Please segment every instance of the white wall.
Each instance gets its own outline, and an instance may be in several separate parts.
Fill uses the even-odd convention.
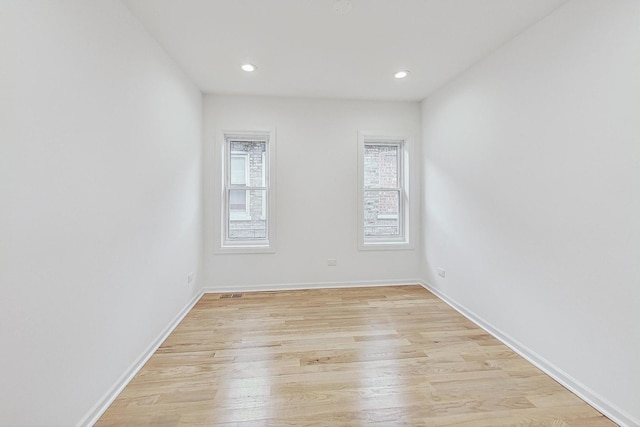
[[[417,244],[415,250],[393,251],[357,251],[357,130],[389,132],[412,136],[415,142],[420,140],[420,104],[408,102],[366,102],[312,99],[231,96],[206,96],[204,110],[205,132],[205,166],[204,170],[205,208],[205,235],[204,262],[206,267],[205,288],[213,290],[228,289],[262,289],[260,285],[305,286],[372,282],[387,283],[405,279],[414,280],[419,277],[419,192],[414,184],[413,224],[410,239]],[[220,176],[220,159],[213,149],[216,131],[265,129],[276,128],[277,150],[277,252],[273,254],[214,254],[214,227],[219,227],[219,193],[213,179]],[[419,176],[419,162],[415,161],[412,170],[415,185]],[[337,267],[327,267],[328,258],[337,258]]]
[[[188,272],[199,273],[201,261],[201,94],[147,34],[119,1],[2,1],[0,16],[0,371],[0,425],[72,425],[81,421],[198,291],[196,283],[186,286]]]
[[[423,273],[430,285],[524,347],[574,385],[577,390],[612,413],[620,422],[639,424],[640,415],[640,183],[640,2],[633,0],[579,0],[567,4],[444,87],[423,103],[424,172],[423,201],[424,250]],[[444,280],[434,273],[437,267],[447,268]]]
[[[640,325],[640,196],[640,52],[639,1],[572,1],[423,102],[421,131],[420,104],[207,95],[204,110],[204,158],[201,153],[201,95],[117,0],[49,2],[3,1],[0,19],[0,275],[0,425],[72,425],[83,419],[203,286],[210,290],[403,281],[425,276],[430,285],[536,355],[624,421],[638,423]],[[277,129],[277,254],[214,255],[213,232],[219,207],[213,178],[220,170],[212,148],[216,129]],[[414,146],[415,159],[424,152],[423,162],[412,164],[414,185],[424,166],[422,236],[418,220],[411,227],[415,251],[357,251],[357,130],[410,134],[417,143],[424,132],[424,147]],[[204,254],[201,258],[201,159],[204,163]],[[413,219],[419,220],[420,195],[413,186]],[[447,268],[446,280],[434,274],[436,266]],[[193,270],[198,278],[187,287],[186,275]],[[327,258],[337,258],[338,267],[327,267]]]

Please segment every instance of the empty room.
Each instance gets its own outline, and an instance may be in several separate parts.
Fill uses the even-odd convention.
[[[640,426],[640,0],[0,0],[0,426],[512,426]]]

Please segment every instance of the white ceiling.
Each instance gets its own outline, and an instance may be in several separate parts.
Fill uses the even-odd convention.
[[[123,1],[204,93],[225,93],[362,99],[421,100],[447,81],[561,5],[567,0],[351,0],[352,9],[347,15],[339,15],[334,9],[335,0],[125,0]],[[255,64],[259,69],[251,74],[241,71],[240,65],[247,62]],[[411,73],[407,79],[395,80],[392,73],[407,68]]]

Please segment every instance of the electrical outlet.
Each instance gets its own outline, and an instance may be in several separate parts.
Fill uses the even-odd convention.
[[[193,282],[194,278],[194,273],[192,272],[188,274],[187,283],[187,284],[191,284]]]
[[[336,266],[337,264],[337,260],[335,259],[328,259],[327,261],[327,265],[330,266]]]
[[[446,274],[446,270],[442,268],[437,268],[437,272],[440,277],[445,278]]]

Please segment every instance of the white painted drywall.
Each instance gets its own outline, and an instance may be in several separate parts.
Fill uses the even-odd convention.
[[[637,424],[640,419],[640,166],[640,2],[633,0],[575,0],[567,4],[423,101],[424,175],[423,192],[424,276],[432,286],[554,365],[601,402],[612,407],[624,422]],[[436,268],[446,268],[446,278],[437,277]]]
[[[338,284],[345,285],[356,282],[391,282],[404,279],[411,280],[418,278],[419,236],[419,192],[416,185],[419,174],[419,161],[412,163],[412,223],[410,240],[416,244],[415,250],[389,251],[359,251],[357,243],[357,146],[359,130],[384,132],[412,136],[414,141],[420,141],[420,104],[412,102],[370,102],[312,99],[207,95],[204,102],[205,142],[204,192],[205,216],[205,236],[204,257],[206,289],[258,289],[262,285],[289,285]],[[246,130],[275,129],[277,150],[276,254],[214,254],[214,227],[219,227],[220,203],[218,187],[221,161],[218,153],[214,153],[214,139],[220,130]],[[337,267],[326,266],[328,258],[337,259]],[[417,161],[420,152],[414,149]]]
[[[202,95],[149,36],[119,1],[77,1],[3,1],[0,13],[0,425],[72,425],[78,423],[118,380],[198,291],[197,284],[187,285],[187,273],[201,271],[201,177]]]

